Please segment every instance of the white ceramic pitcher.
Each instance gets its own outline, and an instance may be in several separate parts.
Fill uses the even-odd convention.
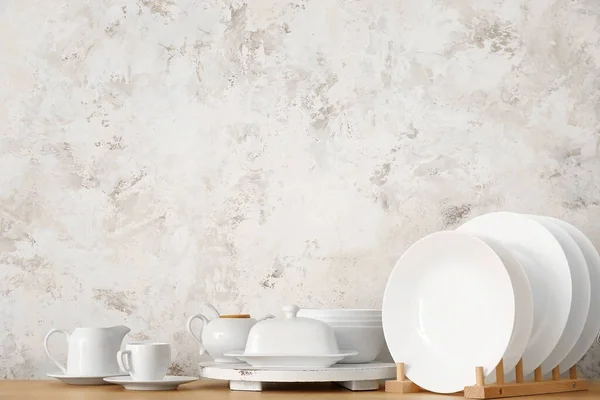
[[[218,311],[211,305],[207,303],[202,303],[209,308],[216,317],[210,320],[202,314],[196,314],[190,317],[187,322],[187,328],[194,340],[198,343],[200,355],[207,353],[218,363],[237,363],[241,362],[237,358],[224,356],[224,353],[239,350],[244,350],[250,329],[257,321],[246,314],[236,315],[220,315]],[[203,323],[197,334],[192,329],[192,323],[196,319],[200,319]],[[274,317],[272,315],[268,315],[258,320]]]
[[[121,347],[123,339],[130,330],[127,326],[115,326],[103,328],[76,328],[70,335],[67,331],[59,329],[53,329],[49,331],[44,340],[44,347],[48,356],[59,368],[66,375],[95,377],[100,376],[116,375],[121,373],[117,360],[117,354]],[[48,346],[48,339],[55,333],[61,333],[66,337],[68,344],[68,355],[66,367],[57,361],[50,353]]]

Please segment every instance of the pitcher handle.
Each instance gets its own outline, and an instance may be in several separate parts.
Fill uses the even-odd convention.
[[[199,346],[199,355],[203,355],[206,351],[201,339],[202,332],[209,322],[205,316],[201,314],[195,314],[188,319],[187,324],[187,328],[190,333]],[[193,332],[192,327],[192,323],[194,319],[199,319],[203,322],[197,335]]]
[[[67,370],[65,366],[60,363],[51,355],[49,350],[48,347],[48,341],[51,335],[55,333],[62,333],[65,337],[68,344],[69,336],[70,336],[68,332],[64,330],[60,329],[51,329],[47,334],[44,339],[44,348],[48,356],[59,368],[65,375],[67,374]]]

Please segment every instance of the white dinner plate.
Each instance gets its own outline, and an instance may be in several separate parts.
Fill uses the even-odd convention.
[[[554,218],[548,218],[565,230],[577,243],[585,258],[590,276],[591,290],[591,298],[590,305],[586,321],[581,334],[572,349],[559,365],[560,371],[566,371],[578,362],[586,353],[593,344],[597,334],[600,329],[600,255],[590,240],[579,229],[568,223],[562,220]]]
[[[316,368],[326,368],[331,366],[345,358],[350,356],[357,355],[358,351],[342,351],[338,354],[314,355],[310,355],[258,354],[246,353],[242,351],[227,352],[223,355],[230,357],[235,357],[249,364],[254,367],[263,368],[278,368],[293,369]]]
[[[511,373],[522,356],[529,342],[533,326],[533,297],[531,287],[523,266],[516,257],[500,243],[491,239],[482,239],[492,248],[502,261],[508,272],[512,282],[515,295],[515,322],[509,344],[503,356],[503,365],[505,375]],[[492,374],[487,377],[486,382],[491,383],[495,382],[495,374]]]
[[[134,380],[129,376],[119,376],[121,377],[107,378],[103,378],[107,382],[123,386],[126,390],[143,391],[158,391],[175,390],[180,385],[195,381],[199,379],[198,377],[180,376],[166,376],[160,380],[148,380],[146,381]]]
[[[571,306],[572,290],[571,276],[568,261],[560,244],[552,234],[541,224],[528,216],[510,212],[494,212],[475,217],[459,227],[455,231],[475,234],[482,237],[498,240],[516,256],[524,267],[533,293],[534,311],[533,330],[528,344],[523,356],[523,374],[528,375],[544,362],[558,342],[565,328]]]
[[[515,318],[515,298],[510,276],[501,260],[491,247],[477,237],[457,232],[437,232],[418,241],[405,252],[392,270],[385,289],[383,301],[383,328],[387,344],[395,362],[405,362],[406,376],[417,385],[429,391],[441,393],[454,393],[476,383],[475,366],[482,366],[486,376],[492,372],[506,351],[512,335]]]
[[[573,295],[569,314],[566,326],[555,348],[542,364],[542,374],[547,374],[555,367],[560,364],[573,348],[581,334],[588,315],[590,303],[590,277],[585,257],[577,244],[571,236],[561,227],[548,218],[540,216],[530,216],[544,225],[554,236],[560,243],[567,258],[570,268],[572,284],[572,291]]]

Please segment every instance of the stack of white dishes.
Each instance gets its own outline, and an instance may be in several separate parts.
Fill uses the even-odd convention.
[[[316,319],[324,322],[332,327],[339,346],[342,348],[355,349],[359,353],[356,355],[344,358],[340,363],[367,363],[375,360],[382,350],[385,344],[382,323],[382,314],[380,309],[300,309],[297,316]]]
[[[492,381],[493,371],[502,359],[506,378],[512,379],[517,362],[522,358],[523,372],[527,377],[539,366],[544,376],[558,366],[563,373],[581,359],[593,343],[600,327],[600,256],[588,238],[574,226],[554,218],[505,212],[495,212],[473,218],[454,231],[437,232],[418,241],[407,250],[394,267],[387,284],[383,300],[382,323],[386,341],[394,361],[405,363],[406,377],[425,390],[441,393],[453,393],[475,384],[475,367],[482,366],[488,382]]]

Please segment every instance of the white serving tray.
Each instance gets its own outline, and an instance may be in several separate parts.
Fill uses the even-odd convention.
[[[380,380],[396,379],[396,365],[392,363],[380,363],[376,362],[360,364],[337,364],[327,368],[315,368],[299,370],[287,370],[282,368],[272,369],[253,367],[246,363],[228,364],[209,362],[200,362],[199,367],[199,376],[203,378],[223,380],[229,381],[230,390],[247,391],[263,391],[263,383],[300,382],[334,382],[352,391],[378,390]]]

